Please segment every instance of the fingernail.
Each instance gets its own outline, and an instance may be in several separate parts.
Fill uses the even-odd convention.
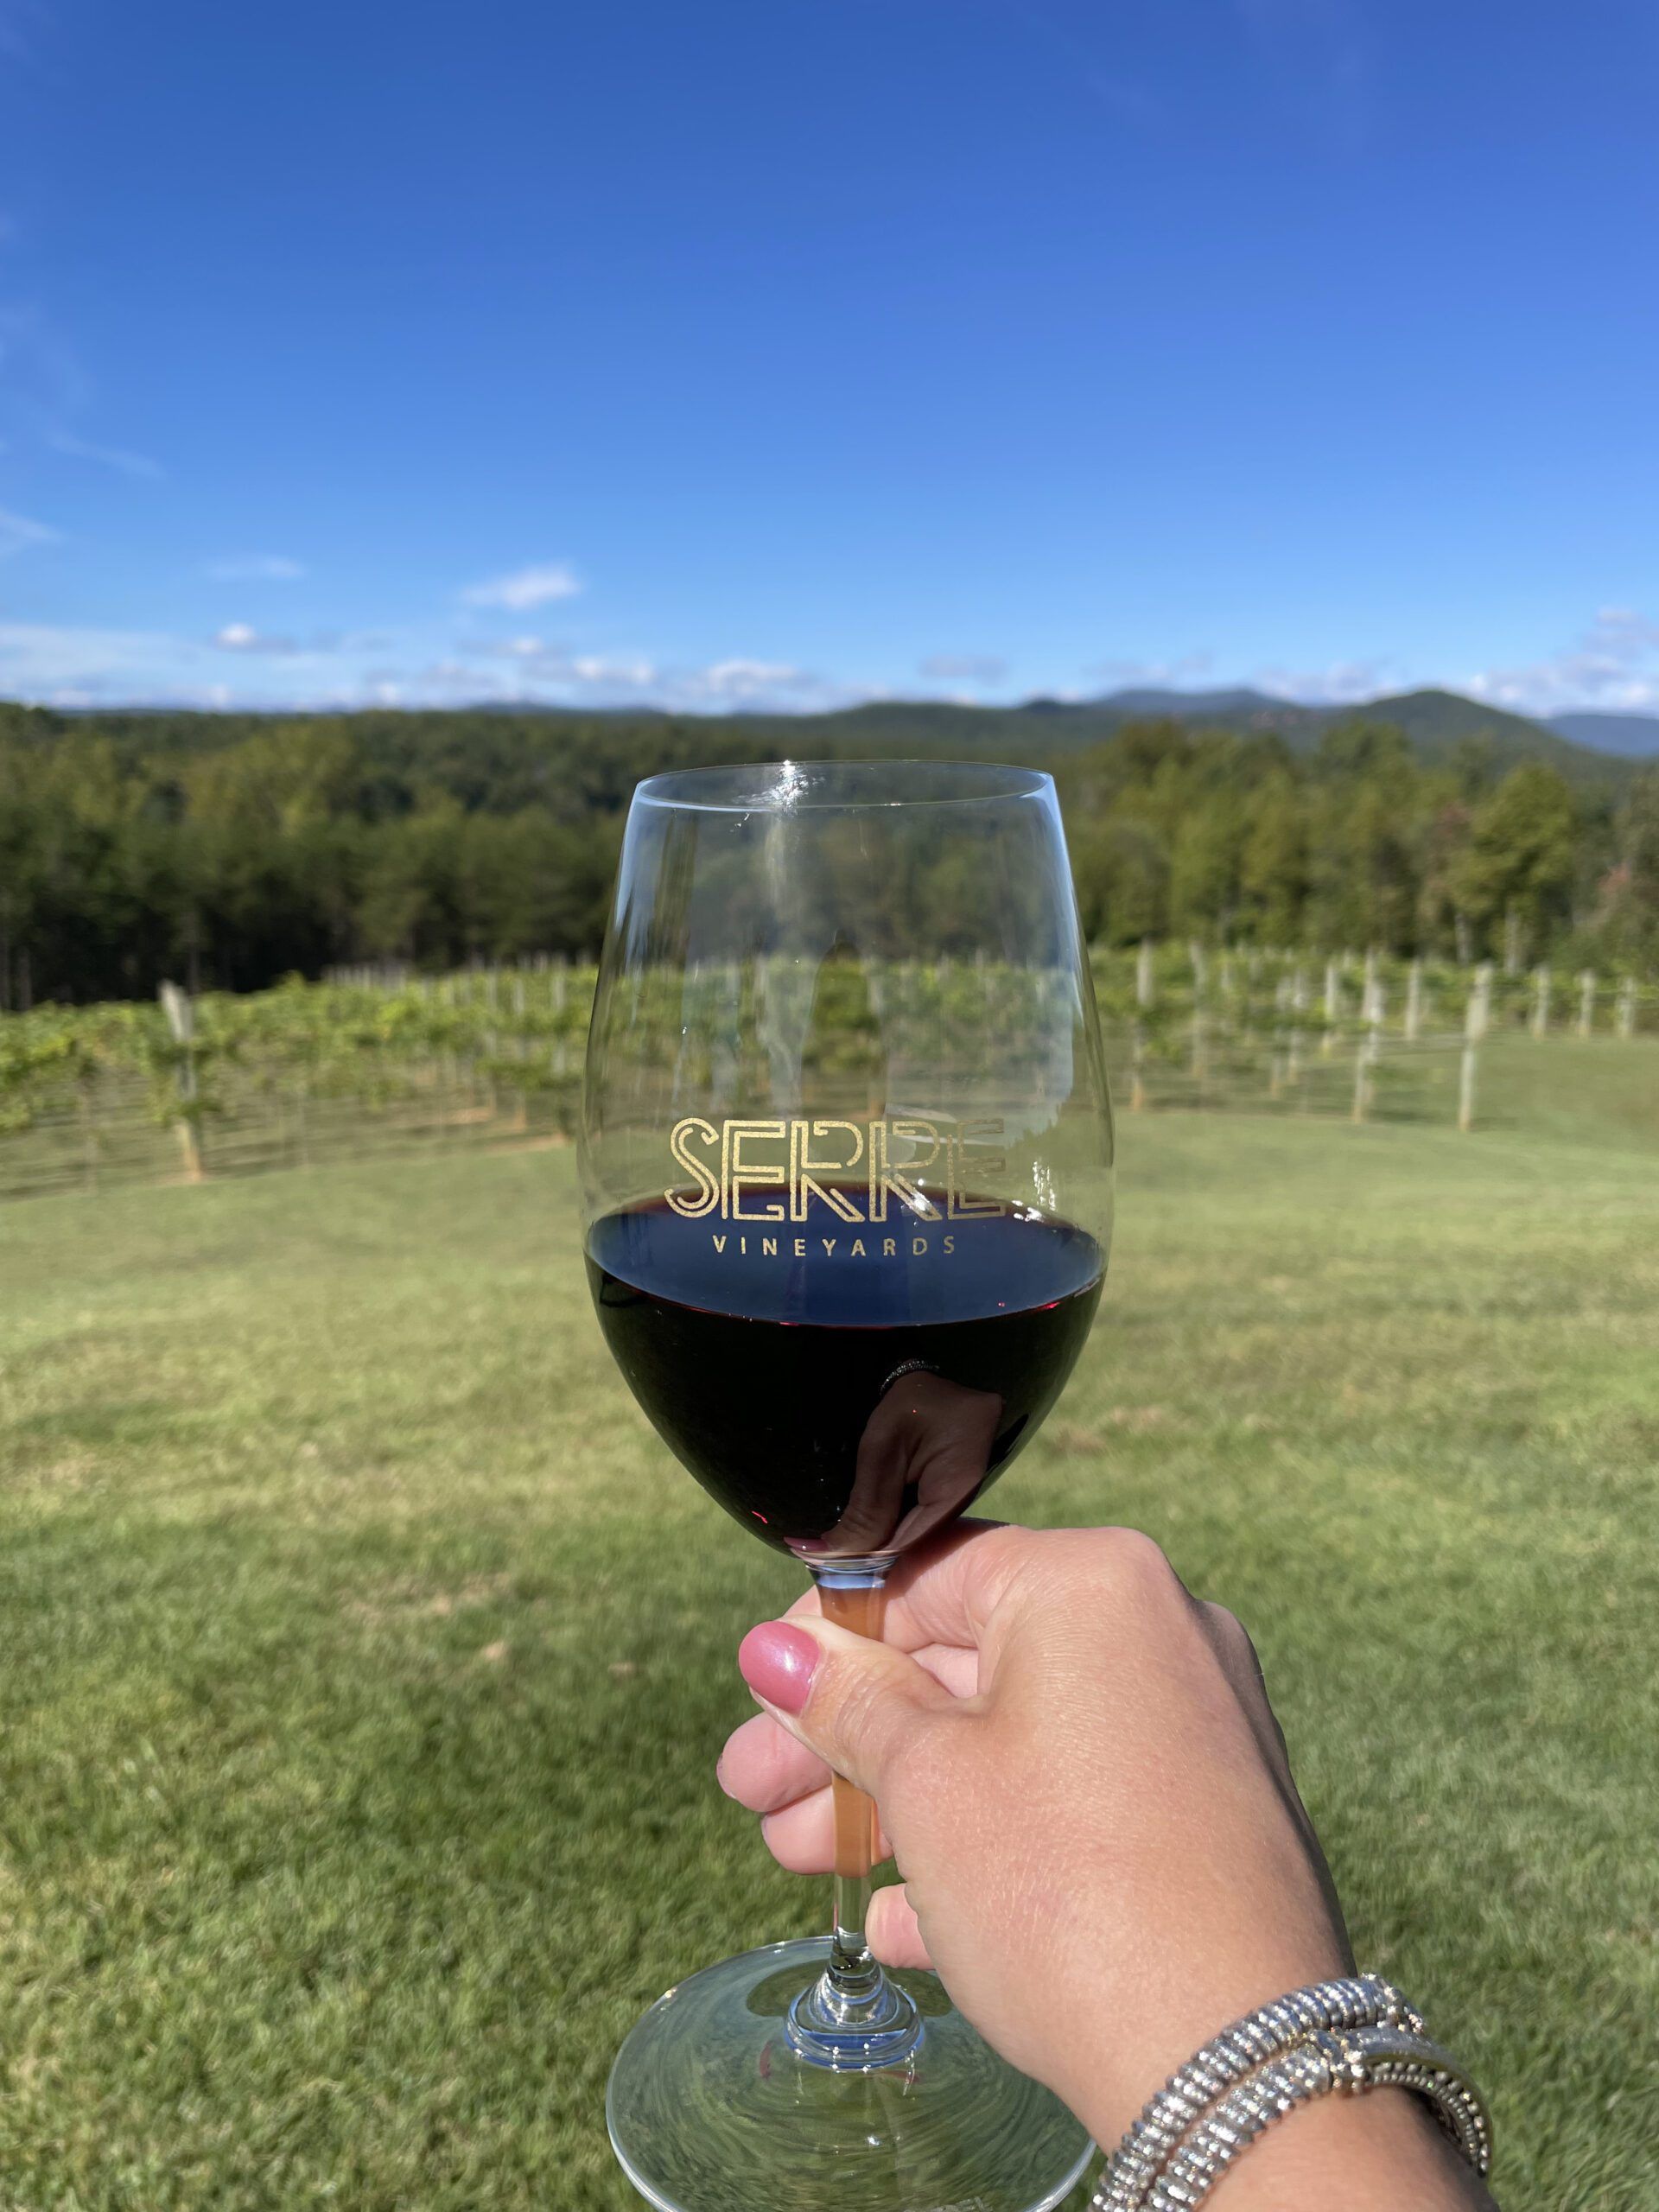
[[[764,1700],[791,1714],[799,1713],[806,1702],[820,1653],[815,1640],[804,1631],[785,1622],[770,1622],[753,1628],[743,1639],[738,1655],[740,1670],[750,1688]]]

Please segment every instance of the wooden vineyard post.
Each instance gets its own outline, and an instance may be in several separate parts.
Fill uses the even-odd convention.
[[[1492,970],[1490,962],[1477,969],[1465,1014],[1465,1032],[1460,1069],[1458,1124],[1460,1134],[1471,1132],[1475,1116],[1478,1041],[1485,1035],[1489,1015]]]
[[[1406,1041],[1415,1042],[1421,1038],[1422,1020],[1423,963],[1419,956],[1412,960],[1408,967],[1403,1028]]]
[[[1299,963],[1291,972],[1288,1002],[1292,1018],[1284,1070],[1285,1082],[1293,1088],[1300,1084],[1304,1042],[1302,1019],[1310,1004],[1308,985],[1305,969]]]
[[[175,1123],[187,1182],[198,1183],[205,1179],[205,1167],[196,1112],[199,1093],[194,1052],[194,1007],[188,995],[179,987],[166,981],[160,985],[158,995],[174,1041],[178,1049],[175,1084],[181,1110]]]
[[[1197,1087],[1198,1102],[1202,1105],[1207,1070],[1206,1027],[1205,1007],[1205,964],[1203,949],[1195,940],[1189,944],[1193,983],[1193,1007],[1191,1029],[1191,1073]]]
[[[1634,1035],[1636,1007],[1636,986],[1634,979],[1627,977],[1621,985],[1617,1003],[1616,1020],[1617,1034],[1621,1040],[1629,1041]]]
[[[1474,983],[1471,1003],[1471,1017],[1474,1024],[1473,1033],[1478,1041],[1484,1038],[1490,1027],[1494,966],[1489,960],[1478,966],[1474,973]]]
[[[1592,1033],[1597,981],[1595,971],[1586,969],[1580,973],[1580,1003],[1578,1020],[1578,1034],[1582,1039],[1588,1039]]]
[[[1325,1027],[1321,1046],[1321,1054],[1328,1058],[1334,1050],[1337,1027],[1341,1008],[1341,984],[1338,963],[1333,959],[1326,962],[1324,995],[1324,1010]]]
[[[1153,940],[1145,937],[1140,943],[1136,959],[1135,988],[1136,1005],[1142,1009],[1149,1009],[1154,1003]]]
[[[1505,976],[1517,976],[1522,972],[1522,925],[1519,910],[1512,900],[1506,908],[1504,924],[1504,942],[1503,965]]]
[[[1138,1018],[1131,1023],[1131,1084],[1128,1110],[1137,1113],[1145,1110],[1147,1103],[1144,1073],[1145,1056],[1145,1026]]]
[[[1530,1031],[1535,1039],[1542,1039],[1548,1032],[1551,998],[1551,972],[1547,963],[1541,963],[1535,971],[1535,995]]]
[[[1368,987],[1367,1029],[1356,1052],[1352,1119],[1358,1124],[1368,1120],[1374,1100],[1374,1071],[1381,1054],[1381,1033],[1384,1008],[1380,985],[1374,978]]]
[[[81,1141],[83,1182],[87,1192],[95,1192],[98,1187],[99,1158],[96,1103],[96,1078],[90,1068],[86,1068],[77,1079],[76,1089],[77,1116]]]

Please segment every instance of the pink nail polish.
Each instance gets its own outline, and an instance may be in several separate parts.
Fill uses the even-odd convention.
[[[785,1622],[770,1622],[753,1628],[743,1639],[738,1654],[740,1671],[755,1694],[787,1713],[797,1714],[804,1707],[821,1651],[813,1638],[804,1631]]]

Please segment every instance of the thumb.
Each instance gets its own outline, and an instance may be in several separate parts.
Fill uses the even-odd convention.
[[[935,1721],[956,1704],[948,1691],[913,1660],[880,1640],[865,1637],[817,1618],[800,1617],[760,1624],[745,1637],[739,1650],[739,1668],[753,1692],[785,1728],[824,1759],[833,1770],[874,1796],[881,1795],[884,1778]]]

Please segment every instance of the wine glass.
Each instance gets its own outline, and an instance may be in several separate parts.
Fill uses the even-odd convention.
[[[883,1580],[896,1558],[967,1509],[1026,1444],[1056,1401],[1090,1329],[1110,1239],[1111,1119],[1092,991],[1052,781],[1042,772],[988,765],[849,761],[686,770],[640,783],[629,814],[588,1039],[580,1144],[588,1274],[607,1344],[662,1440],[731,1516],[815,1576],[829,1617],[879,1635]],[[834,1924],[823,1940],[774,1943],[690,1975],[645,2014],[620,2051],[607,2097],[611,2139],[630,2182],[664,2212],[1034,2212],[1066,2195],[1090,2153],[1085,2130],[1051,2093],[1003,2063],[925,1973],[882,1971],[863,1941],[875,1823],[870,1800],[836,1780]]]

